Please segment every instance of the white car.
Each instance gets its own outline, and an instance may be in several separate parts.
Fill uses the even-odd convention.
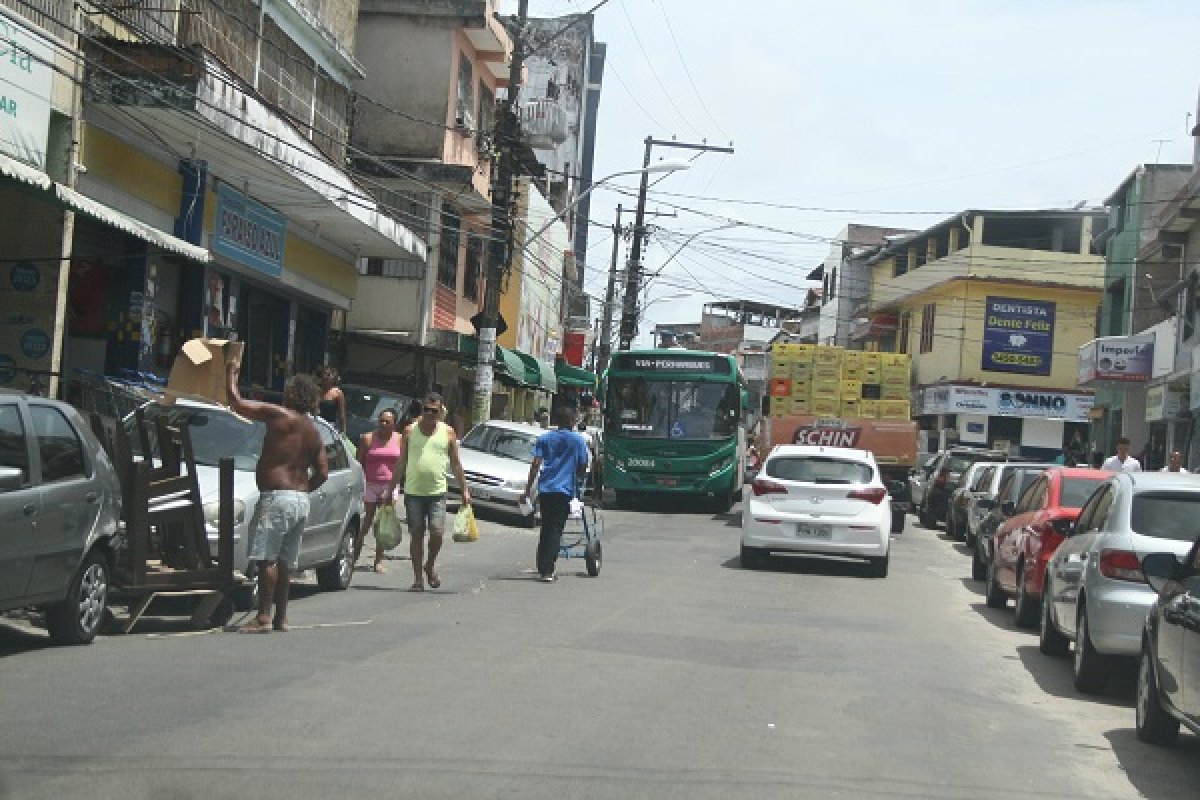
[[[785,445],[775,448],[766,459],[743,508],[740,558],[742,565],[752,569],[763,566],[770,552],[786,552],[866,559],[873,577],[886,577],[889,563],[891,532],[898,532],[889,494],[871,451],[808,445]]]
[[[231,457],[234,465],[234,568],[251,575],[248,554],[248,528],[259,498],[255,472],[265,434],[265,424],[242,419],[223,406],[180,399],[173,405],[150,403],[142,407],[152,431],[155,418],[162,418],[171,426],[187,425],[190,431],[208,539],[214,552],[218,541],[217,524],[219,508],[219,460]],[[353,576],[353,541],[364,513],[364,472],[345,441],[325,420],[314,417],[328,459],[329,475],[326,483],[310,495],[310,511],[300,545],[299,570],[315,569],[319,586],[324,590],[348,589]],[[237,606],[244,608],[254,605],[254,584],[233,595]],[[136,436],[130,436],[137,456],[142,454]],[[133,431],[132,414],[125,421],[126,429]]]
[[[460,442],[460,458],[475,507],[521,516],[517,500],[525,490],[530,466],[533,460],[533,448],[539,436],[548,431],[536,425],[498,420],[493,420],[477,424]],[[447,478],[449,493],[456,495],[462,494],[456,478],[448,469]],[[525,524],[532,526],[538,517],[536,512],[523,516]],[[531,493],[531,499],[536,499],[536,484]]]

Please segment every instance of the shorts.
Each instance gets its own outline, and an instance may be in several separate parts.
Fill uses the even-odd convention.
[[[364,502],[372,504],[379,504],[383,503],[389,487],[389,483],[379,482],[367,482],[364,495]]]
[[[298,567],[299,547],[309,511],[309,495],[305,492],[286,490],[262,491],[249,527],[249,545],[248,556],[251,561],[284,562],[294,569]]]
[[[407,520],[411,536],[422,536],[428,530],[435,535],[440,535],[444,532],[446,511],[446,495],[422,496],[405,494],[404,501]]]

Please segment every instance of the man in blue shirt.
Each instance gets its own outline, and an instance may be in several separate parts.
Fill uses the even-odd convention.
[[[573,409],[564,405],[556,408],[553,417],[556,429],[540,436],[534,447],[534,457],[527,480],[527,487],[520,500],[527,503],[531,488],[537,480],[541,513],[541,530],[537,552],[537,566],[540,582],[556,581],[555,564],[561,545],[561,537],[570,512],[570,501],[575,496],[577,483],[585,476],[589,458],[588,448],[582,436],[573,430]]]

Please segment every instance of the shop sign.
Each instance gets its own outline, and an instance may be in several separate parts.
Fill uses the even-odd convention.
[[[987,296],[986,301],[981,368],[986,371],[1013,373],[1032,375],[1047,375],[1051,374],[1055,317],[1055,303],[993,296]]]
[[[922,414],[957,414],[962,413],[992,416],[1011,416],[1029,418],[1052,418],[1070,421],[1086,421],[1094,400],[1091,395],[1030,389],[1005,389],[961,386],[939,386],[926,388],[923,393]]]
[[[1095,339],[1082,346],[1079,351],[1078,376],[1079,386],[1095,382],[1146,382],[1153,376],[1155,334],[1141,334],[1134,336],[1106,337]]]
[[[212,251],[273,277],[280,277],[283,271],[286,230],[286,218],[281,214],[247,197],[226,183],[219,183],[217,187],[216,221],[212,244]]]
[[[44,372],[51,369],[53,354],[53,340],[50,332],[55,329],[57,281],[43,280],[42,270],[36,263],[19,261],[0,266],[0,386],[23,387],[32,371]]]
[[[1145,418],[1147,422],[1159,421],[1176,416],[1181,410],[1183,406],[1183,395],[1181,391],[1172,389],[1163,384],[1147,387],[1145,401]]]
[[[44,170],[50,117],[55,54],[53,46],[48,40],[5,15],[0,14],[0,151]]]

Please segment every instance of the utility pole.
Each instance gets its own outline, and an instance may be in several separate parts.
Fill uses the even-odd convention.
[[[602,374],[607,367],[611,352],[612,314],[617,274],[619,247],[622,236],[621,222],[622,206],[618,204],[616,210],[616,219],[612,228],[613,236],[613,243],[611,260],[602,313],[599,341],[597,345],[598,355],[596,365],[596,374]]]
[[[520,0],[515,28],[509,32],[514,41],[506,98],[496,121],[496,136],[499,147],[499,161],[495,168],[492,186],[492,217],[487,276],[478,332],[478,347],[472,413],[472,421],[477,424],[490,418],[501,283],[510,271],[514,245],[514,185],[517,169],[516,145],[521,134],[516,107],[523,67],[525,45],[524,36],[527,21],[529,0]]]
[[[649,173],[642,172],[633,230],[633,238],[626,273],[625,289],[622,306],[619,350],[629,350],[637,334],[638,318],[637,300],[640,290],[642,240],[645,234],[644,222]],[[681,142],[670,140],[658,140],[649,136],[644,140],[645,145],[643,168],[649,167],[652,149],[655,145],[707,152],[734,153],[733,148]]]

